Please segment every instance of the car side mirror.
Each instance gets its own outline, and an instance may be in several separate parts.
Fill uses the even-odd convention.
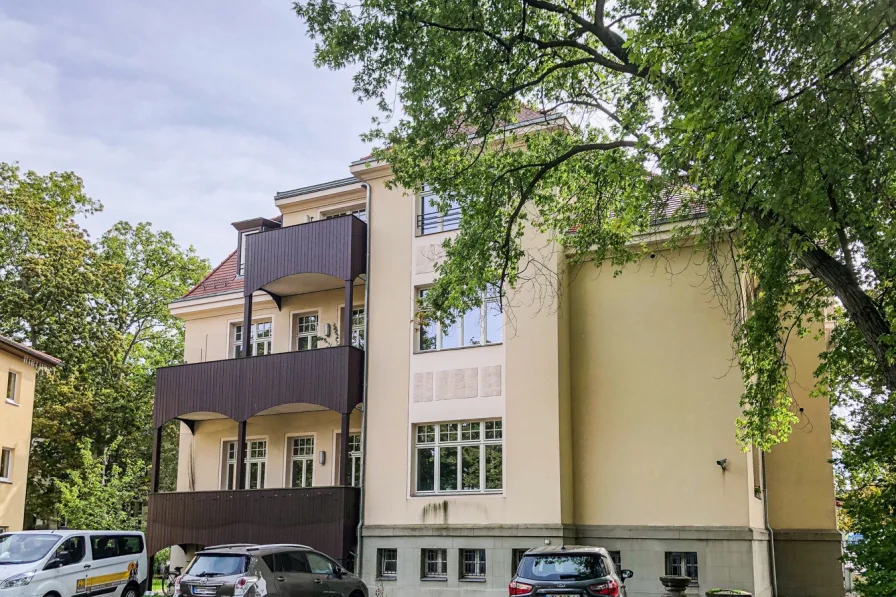
[[[623,580],[631,579],[634,575],[633,571],[628,569],[624,569],[622,570],[621,571],[621,576]]]
[[[59,568],[63,567],[66,563],[63,559],[59,558],[54,558],[49,561],[45,567],[46,570],[50,570]]]

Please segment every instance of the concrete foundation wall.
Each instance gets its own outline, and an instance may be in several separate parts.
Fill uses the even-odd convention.
[[[837,531],[775,531],[775,550],[778,592],[779,597],[844,597],[845,592],[841,561],[841,538]]]

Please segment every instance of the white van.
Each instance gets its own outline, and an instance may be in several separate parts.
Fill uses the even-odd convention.
[[[90,597],[104,595],[115,597],[141,597],[147,588],[148,570],[144,535],[138,532],[57,530],[14,532],[0,534],[0,597]]]

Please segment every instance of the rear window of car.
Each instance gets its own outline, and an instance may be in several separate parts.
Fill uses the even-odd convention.
[[[520,563],[519,575],[524,578],[535,580],[549,580],[553,581],[566,580],[588,580],[602,577],[608,575],[601,556],[595,554],[546,554],[542,555],[525,555]]]
[[[230,576],[243,574],[247,571],[249,558],[247,556],[226,554],[202,554],[195,557],[185,572],[185,574],[193,576],[202,577]]]

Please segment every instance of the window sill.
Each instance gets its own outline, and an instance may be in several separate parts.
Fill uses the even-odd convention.
[[[440,353],[481,348],[503,345],[503,341],[495,342],[477,345],[455,347],[438,349],[424,350],[417,350],[414,354],[427,354]]]
[[[13,481],[9,478],[0,477],[0,484],[13,484]]]
[[[474,491],[435,492],[422,492],[412,493],[409,497],[414,498],[454,497],[503,497],[504,493],[503,489],[502,490]],[[499,445],[497,444],[484,444],[487,445]]]
[[[393,582],[397,581],[397,576],[378,576],[374,579],[377,581],[393,581]]]
[[[6,399],[5,401],[6,403],[17,407],[18,407],[22,405],[18,402],[10,399]]]
[[[458,582],[477,583],[484,583],[486,582],[486,578],[469,578],[461,577]]]
[[[447,577],[422,577],[420,580],[423,582],[447,582]]]

